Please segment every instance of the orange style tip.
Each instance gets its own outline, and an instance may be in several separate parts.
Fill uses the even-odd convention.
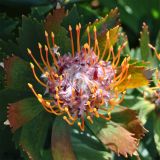
[[[59,98],[58,94],[55,95],[56,99],[60,99]]]
[[[79,23],[79,27],[81,30],[81,23]]]
[[[38,43],[38,46],[41,50],[42,46],[41,43]]]
[[[96,30],[96,26],[95,27],[94,25],[93,30],[95,33],[97,29]]]
[[[65,112],[68,112],[68,108],[66,107],[64,108]]]
[[[58,93],[58,87],[55,87],[55,89]]]
[[[129,68],[129,64],[128,65],[127,63],[126,68]]]
[[[97,45],[98,45],[98,40],[97,39],[95,40]]]
[[[131,57],[130,59],[130,55],[127,59],[127,61],[130,61]]]
[[[109,30],[106,34],[107,38],[108,40],[109,38]]]
[[[45,36],[48,37],[48,34],[46,30],[45,32]]]
[[[93,111],[96,112],[98,110],[95,108],[93,108]]]
[[[131,79],[131,74],[126,78],[129,80]]]
[[[123,94],[126,94],[126,91],[123,91]]]
[[[46,105],[49,106],[50,106],[50,102],[46,102]]]
[[[123,43],[123,46],[126,46],[128,42],[127,41]]]
[[[87,105],[90,105],[90,101],[87,101]]]
[[[63,77],[61,76],[63,75],[59,76],[59,77],[62,82]]]
[[[42,99],[42,95],[40,94],[36,95],[38,96],[38,98]]]
[[[59,77],[58,74],[55,74],[55,77],[58,78]]]
[[[72,88],[72,92],[75,92],[75,90],[76,89]]]
[[[29,88],[33,88],[32,84],[30,83],[28,83]]]
[[[89,49],[89,47],[88,43],[85,43],[84,46],[85,49]]]
[[[76,31],[80,30],[79,29],[79,26],[77,24],[76,26]]]
[[[54,33],[52,31],[51,33],[51,37],[54,37]]]
[[[87,119],[90,120],[92,118],[89,116],[87,116]]]
[[[48,48],[45,44],[45,51],[48,51]]]
[[[99,114],[96,114],[96,117],[99,118],[100,117]]]
[[[31,54],[31,50],[28,48],[27,47],[27,51],[30,55]]]
[[[76,123],[79,125],[77,126],[81,126],[81,122]]]
[[[99,89],[99,91],[102,95],[103,90],[102,92],[102,89]]]
[[[34,67],[33,63],[30,62],[30,65],[33,70],[34,68]]]
[[[155,48],[150,44],[147,45],[151,48]]]
[[[66,120],[68,118],[65,116],[63,116],[63,119]]]
[[[72,28],[70,24],[69,27],[69,31],[72,31]]]

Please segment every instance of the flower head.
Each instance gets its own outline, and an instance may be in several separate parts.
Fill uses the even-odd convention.
[[[41,80],[37,75],[34,68],[34,64],[30,63],[35,78],[41,85],[45,87],[45,93],[49,95],[49,99],[44,99],[41,94],[36,93],[32,85],[33,84],[28,83],[29,86],[42,105],[45,109],[47,111],[56,115],[63,115],[63,118],[68,124],[73,125],[76,120],[79,126],[83,132],[84,128],[84,121],[85,117],[91,123],[93,123],[93,118],[94,116],[98,118],[100,117],[107,120],[111,119],[110,113],[116,105],[118,105],[123,100],[125,92],[118,91],[118,87],[125,79],[130,80],[130,75],[128,73],[129,63],[128,65],[129,58],[125,58],[121,64],[118,72],[117,68],[119,64],[121,51],[125,47],[126,43],[119,47],[116,55],[110,42],[109,32],[107,32],[106,37],[105,47],[103,52],[101,54],[98,42],[97,35],[96,26],[93,30],[94,36],[94,44],[91,48],[91,44],[90,27],[87,28],[88,42],[81,47],[80,42],[80,34],[81,26],[79,23],[76,27],[77,41],[77,51],[75,51],[71,25],[69,26],[69,30],[72,50],[71,54],[61,56],[59,52],[59,47],[55,44],[54,39],[54,34],[51,32],[52,48],[49,42],[48,32],[45,32],[45,35],[47,44],[44,48],[45,52],[45,59],[42,50],[42,46],[40,43],[38,44],[42,61],[44,66],[42,67],[37,61],[31,51],[32,50],[27,49],[29,54],[42,73]],[[53,64],[50,63],[49,57],[52,57]]]

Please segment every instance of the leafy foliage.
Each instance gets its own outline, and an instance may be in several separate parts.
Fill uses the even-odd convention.
[[[131,159],[137,158],[146,159],[159,159],[160,155],[160,146],[159,107],[155,102],[155,89],[159,89],[159,80],[155,81],[156,75],[154,74],[155,68],[159,68],[159,62],[155,55],[155,52],[149,47],[148,43],[156,42],[155,47],[159,54],[160,34],[157,34],[157,27],[153,31],[153,26],[158,26],[159,22],[158,1],[154,0],[152,4],[141,1],[143,3],[138,3],[133,0],[125,1],[94,0],[94,3],[89,0],[78,3],[78,1],[60,1],[57,5],[57,1],[45,0],[27,0],[23,1],[17,0],[0,1],[1,5],[6,7],[6,11],[0,13],[0,63],[4,64],[4,68],[0,66],[0,135],[1,139],[0,144],[0,159],[20,159],[49,160],[53,159],[58,160],[88,160],[92,159],[97,160],[121,159],[122,156]],[[27,84],[28,82],[33,84],[38,92],[44,93],[44,89],[34,80],[29,63],[30,59],[27,52],[27,47],[32,50],[37,61],[41,63],[38,45],[39,41],[44,49],[45,41],[45,29],[50,35],[53,31],[55,35],[55,42],[60,48],[61,55],[71,52],[69,33],[67,31],[70,24],[72,26],[73,34],[73,40],[76,41],[76,25],[80,23],[82,27],[81,34],[81,41],[82,45],[87,42],[87,27],[88,25],[92,36],[95,25],[96,27],[100,50],[105,47],[106,39],[106,34],[108,34],[110,44],[106,47],[107,54],[111,46],[116,52],[119,46],[126,41],[128,45],[122,53],[120,61],[126,57],[131,57],[128,72],[126,77],[130,77],[130,79],[125,80],[115,89],[117,92],[124,91],[127,87],[127,92],[121,105],[115,106],[113,111],[103,115],[107,117],[111,115],[111,121],[103,120],[99,118],[93,120],[94,124],[85,121],[86,128],[82,133],[76,125],[76,124],[71,127],[63,121],[61,116],[59,117],[52,116],[44,110],[40,103],[33,96],[29,90]],[[140,26],[144,20],[151,23],[143,23],[142,30],[140,34],[140,46],[136,48],[130,49],[129,45],[133,46],[138,45],[136,41],[131,42],[138,35]],[[16,10],[14,15],[9,14],[14,7],[19,8],[27,8],[23,15]],[[153,41],[152,35],[158,35],[157,39]],[[121,73],[121,68],[119,65],[117,72]],[[129,42],[124,32],[125,30],[129,38]],[[111,151],[121,157],[119,159]],[[123,29],[120,27],[120,17]],[[91,42],[95,38],[91,36]],[[140,142],[140,148],[137,147]],[[48,98],[46,94],[44,98]],[[156,87],[153,90],[152,86]],[[112,8],[116,8],[109,11]]]

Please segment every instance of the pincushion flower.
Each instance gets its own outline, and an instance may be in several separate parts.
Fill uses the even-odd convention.
[[[124,97],[125,93],[124,88],[122,92],[118,88],[119,85],[125,81],[129,81],[131,77],[128,73],[129,66],[128,62],[130,58],[126,58],[125,57],[119,68],[118,66],[120,61],[121,50],[122,51],[126,44],[126,43],[119,47],[117,53],[115,53],[113,47],[110,43],[109,31],[106,36],[105,46],[102,53],[100,50],[99,43],[98,43],[96,27],[94,25],[93,32],[94,41],[92,46],[91,42],[90,27],[87,28],[88,41],[81,46],[80,39],[81,24],[76,25],[76,34],[77,38],[76,41],[77,51],[75,48],[75,43],[73,39],[72,27],[69,26],[70,39],[71,43],[72,53],[66,54],[62,56],[59,52],[59,48],[55,42],[54,38],[54,34],[55,33],[51,32],[51,36],[52,46],[50,43],[49,37],[47,32],[45,30],[46,44],[44,48],[45,54],[44,54],[42,45],[38,42],[39,51],[43,65],[42,67],[34,57],[34,55],[30,49],[28,49],[28,53],[31,57],[36,65],[42,73],[42,77],[38,77],[35,71],[34,63],[30,63],[35,78],[44,88],[44,93],[49,95],[49,99],[43,98],[42,94],[37,93],[32,85],[33,84],[28,83],[28,85],[34,94],[47,112],[57,115],[63,115],[63,119],[70,125],[72,125],[76,122],[82,131],[84,131],[85,122],[85,118],[91,123],[93,123],[93,117],[102,118],[106,120],[111,120],[111,112],[115,106],[121,103]],[[52,61],[49,59],[52,58]]]
[[[119,29],[118,12],[117,8],[112,10],[109,14],[86,27],[85,23],[81,22],[85,28],[81,29],[81,24],[77,24],[74,29],[67,23],[71,21],[73,26],[76,24],[72,21],[73,17],[73,13],[79,12],[74,7],[74,12],[66,12],[64,8],[54,10],[46,17],[44,23],[30,17],[22,16],[22,29],[20,30],[17,44],[13,45],[17,49],[10,48],[15,55],[9,57],[4,60],[4,66],[7,86],[0,93],[0,103],[4,110],[0,113],[6,113],[3,119],[3,123],[8,124],[14,135],[14,141],[26,154],[24,159],[33,159],[37,160],[42,159],[67,159],[71,160],[80,159],[101,159],[106,160],[112,157],[110,150],[119,155],[127,156],[138,155],[137,149],[140,139],[145,135],[146,131],[141,122],[137,114],[125,100],[121,107],[121,103],[124,99],[126,89],[130,88],[133,89],[141,86],[148,85],[148,80],[146,75],[147,69],[143,62],[135,60],[131,60],[125,47],[127,43],[124,40],[124,34],[122,35]],[[69,34],[67,35],[66,29],[69,25]],[[26,50],[27,46],[32,49],[28,49],[28,53],[26,56]],[[42,42],[36,47],[38,41]],[[81,21],[76,18],[76,22]]]

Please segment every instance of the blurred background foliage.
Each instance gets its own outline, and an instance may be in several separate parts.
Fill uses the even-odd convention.
[[[137,47],[139,43],[137,39],[141,36],[139,34],[143,22],[146,22],[149,27],[151,37],[151,41],[155,43],[155,38],[158,32],[160,23],[160,1],[158,0],[148,1],[150,0],[141,0],[137,2],[136,0],[4,0],[6,1],[0,0],[0,13],[1,11],[0,20],[0,37],[5,38],[11,38],[15,35],[9,34],[19,27],[16,26],[21,24],[21,15],[26,15],[31,14],[33,17],[38,16],[43,19],[45,15],[59,2],[67,8],[72,8],[73,4],[76,3],[78,8],[79,14],[83,16],[84,23],[85,22],[91,21],[101,16],[105,16],[112,8],[118,7],[120,14],[120,19],[124,30],[129,38],[129,43],[131,47]]]
[[[57,2],[67,9],[71,10],[69,16],[63,21],[62,26],[67,29],[68,24],[71,20],[72,27],[73,26],[80,21],[85,27],[89,22],[93,22],[95,19],[106,15],[112,9],[116,7],[119,8],[121,25],[128,38],[131,50],[129,50],[132,58],[137,58],[140,60],[144,60],[143,54],[139,56],[141,51],[148,50],[147,52],[151,52],[148,46],[148,43],[156,44],[157,49],[159,50],[160,35],[159,31],[160,27],[160,0],[120,0],[0,0],[0,61],[13,53],[18,55],[26,60],[27,60],[27,55],[21,55],[22,52],[26,52],[26,48],[31,46],[31,42],[37,44],[38,41],[44,42],[43,31],[44,29],[42,24],[47,14],[57,6]],[[155,107],[151,101],[147,101],[141,98],[144,88],[132,91],[132,96],[128,95],[123,104],[138,111],[139,111],[140,116],[143,123],[149,131],[143,140],[143,143],[140,144],[139,151],[141,159],[148,160],[156,160],[160,159],[160,152],[159,141],[160,135],[159,118],[157,118],[157,110],[155,113]],[[18,160],[22,159],[19,152],[14,146],[9,128],[4,126],[0,128],[0,160]],[[159,67],[158,61],[154,58],[152,52],[150,57],[145,58],[151,62],[151,67]],[[1,66],[0,67],[0,89],[4,89],[4,72]],[[75,146],[82,141],[76,138],[72,139]],[[83,160],[83,158],[90,159],[87,156],[86,150],[80,151],[87,157],[79,157]],[[124,159],[115,155],[113,159],[118,160]],[[90,154],[95,151],[89,148]],[[33,37],[33,42],[27,37]],[[0,121],[5,122],[2,117]],[[0,116],[4,117],[1,111]],[[142,23],[145,22],[149,27]],[[138,41],[140,37],[142,41]],[[38,39],[34,39],[35,36]],[[1,132],[1,131],[5,130],[5,132]]]

